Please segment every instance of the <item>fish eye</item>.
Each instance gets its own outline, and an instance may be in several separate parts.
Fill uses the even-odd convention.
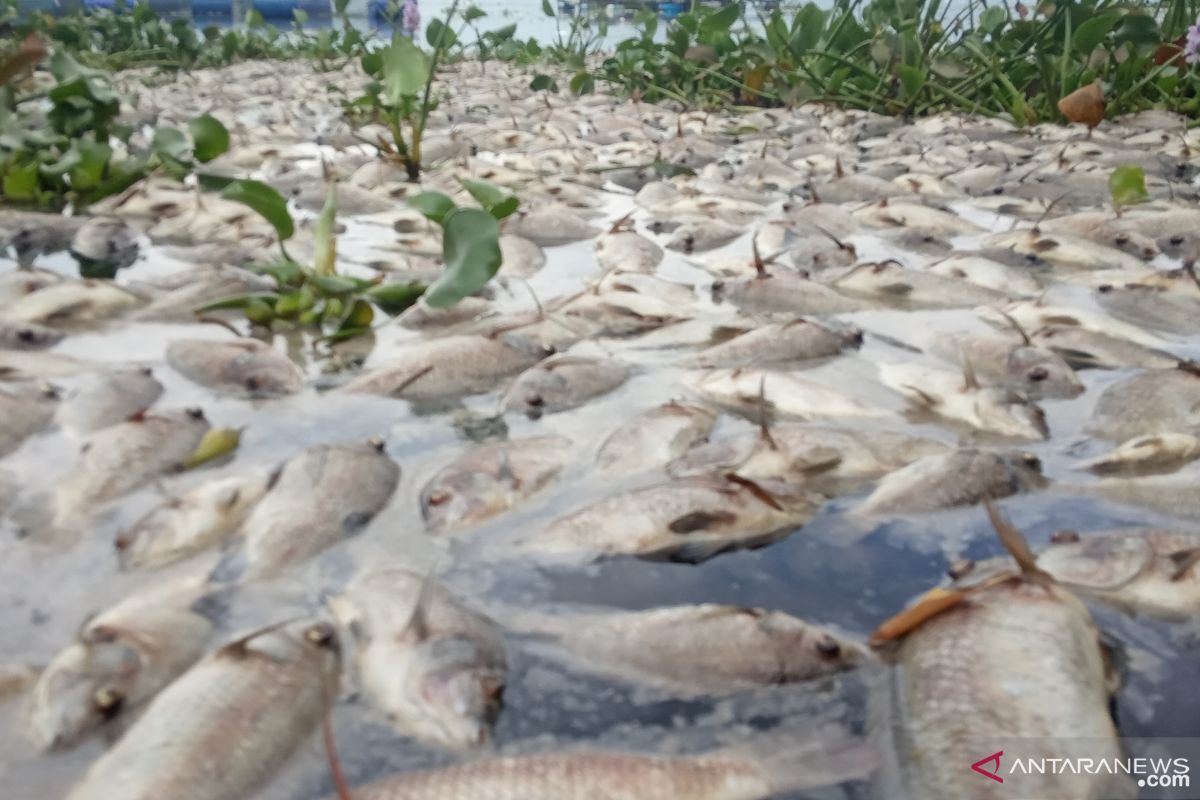
[[[1003,187],[997,186],[992,189],[992,193],[995,195],[1001,195],[1003,192]]]
[[[1113,239],[1118,246],[1123,246],[1129,243],[1129,239],[1128,235],[1122,234]]]
[[[1050,538],[1050,542],[1054,544],[1070,544],[1079,542],[1081,537],[1077,531],[1071,530],[1060,530],[1053,533]]]
[[[111,718],[118,713],[125,699],[124,693],[112,687],[102,687],[93,692],[92,703],[95,710],[106,718]]]
[[[1184,241],[1184,236],[1180,235],[1170,236],[1169,242],[1173,245],[1181,245]]]
[[[114,540],[114,547],[119,551],[124,551],[132,545],[133,541],[133,537],[127,531],[119,534]]]
[[[526,397],[526,403],[535,408],[541,408],[544,404],[544,398],[539,394],[531,394]]]
[[[186,414],[191,418],[195,420],[204,420],[205,416],[203,410],[197,407],[186,408]]]
[[[1021,463],[1030,468],[1041,471],[1042,466],[1042,461],[1038,456],[1032,453],[1023,453],[1020,457]]]
[[[17,334],[17,339],[22,342],[27,343],[33,343],[36,339],[36,332],[30,329],[21,329]]]
[[[1030,370],[1027,376],[1029,381],[1038,382],[1045,380],[1049,377],[1049,371],[1044,367],[1039,366]]]
[[[449,501],[452,496],[450,492],[445,490],[437,490],[429,495],[427,502],[429,506],[439,506]]]
[[[973,559],[964,558],[954,562],[947,571],[948,576],[954,580],[960,580],[974,570],[976,563]]]
[[[304,637],[307,642],[320,647],[326,647],[330,646],[336,642],[335,632],[332,626],[327,623],[321,622],[311,626],[304,631]]]
[[[553,345],[542,345],[541,351],[546,357],[553,355],[557,352],[557,348]]]
[[[824,635],[816,641],[815,646],[817,652],[824,656],[831,657],[839,655],[841,651],[841,647],[839,643],[829,635]]]
[[[372,437],[367,440],[366,444],[377,452],[383,453],[385,449],[385,441],[380,437]]]

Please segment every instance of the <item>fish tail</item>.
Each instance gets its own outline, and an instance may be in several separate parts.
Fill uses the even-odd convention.
[[[775,733],[732,749],[727,754],[747,761],[753,765],[771,787],[773,794],[782,794],[818,787],[835,785],[868,777],[875,772],[879,763],[878,753],[866,739],[852,736],[842,728],[828,727],[815,731]]]

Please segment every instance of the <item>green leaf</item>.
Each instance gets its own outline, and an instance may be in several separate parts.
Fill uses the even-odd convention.
[[[416,302],[427,289],[426,283],[414,281],[410,282],[387,283],[375,286],[365,292],[365,296],[386,313],[393,316],[399,314]]]
[[[309,20],[309,16],[308,12],[300,8],[293,8],[293,17],[296,24],[302,26],[306,24]]]
[[[985,35],[995,32],[1004,24],[1007,19],[1007,13],[1004,7],[996,4],[985,9],[980,16],[978,30],[981,35]]]
[[[241,429],[225,428],[213,428],[206,432],[194,451],[178,465],[180,469],[186,471],[227,455],[237,449],[240,443]]]
[[[434,18],[429,23],[426,30],[426,40],[429,45],[436,49],[445,49],[451,47],[457,43],[457,37],[453,30],[440,19]]]
[[[661,159],[656,159],[653,165],[653,169],[659,177],[668,178],[679,176],[696,176],[695,170],[684,165],[675,164]]]
[[[336,184],[330,183],[322,211],[317,220],[314,231],[314,270],[318,276],[332,276],[336,274],[336,235],[334,230],[336,214]]]
[[[381,49],[376,51],[365,52],[361,58],[361,62],[363,69],[366,74],[377,78],[380,77],[383,64],[383,53]]]
[[[237,180],[228,176],[206,173],[195,173],[201,189],[214,192],[223,190],[229,185]]]
[[[575,94],[580,95],[588,93],[594,90],[595,82],[591,74],[584,70],[579,70],[571,79],[569,86],[570,90]]]
[[[798,57],[802,54],[816,47],[824,31],[826,15],[816,4],[810,2],[800,9],[794,18],[789,48],[793,55]]]
[[[551,4],[550,0],[542,0],[542,10],[544,15],[548,17],[555,17],[556,14]]]
[[[194,142],[194,156],[200,163],[206,163],[225,153],[230,145],[230,134],[220,121],[208,114],[204,114],[191,120],[189,124],[189,130]]]
[[[501,265],[502,257],[499,245],[499,224],[490,214],[478,209],[458,209],[444,222],[443,253],[446,268],[443,274],[425,293],[426,303],[435,308],[447,308],[480,289],[495,275]]]
[[[704,16],[700,23],[700,32],[707,35],[728,31],[740,16],[742,9],[739,3],[734,2]]]
[[[1120,19],[1119,15],[1114,13],[1101,15],[1089,18],[1080,24],[1075,30],[1071,37],[1072,49],[1082,55],[1088,55],[1096,48],[1113,29]]]
[[[408,201],[409,205],[417,210],[432,221],[440,225],[444,223],[446,218],[456,207],[452,199],[444,194],[432,191],[427,191],[414,196]]]
[[[348,6],[349,0],[334,0],[333,5],[335,13],[341,15],[345,13]]]
[[[44,164],[40,166],[40,171],[43,176],[52,177],[56,177],[64,175],[72,170],[76,169],[83,161],[82,155],[74,144],[54,162],[49,164]]]
[[[294,261],[280,261],[275,263],[246,265],[245,269],[252,272],[271,276],[281,288],[288,286],[297,286],[303,281],[305,274],[302,267]]]
[[[426,56],[411,40],[399,35],[389,47],[382,50],[382,66],[385,97],[392,107],[400,106],[404,97],[416,97],[424,88],[429,76],[429,64]]]
[[[178,160],[182,160],[189,150],[189,143],[186,136],[178,129],[167,127],[155,129],[152,142],[152,149],[160,155]]]
[[[459,178],[460,183],[477,202],[497,220],[503,219],[516,211],[519,206],[519,199],[510,192],[505,189],[487,181]]]
[[[1163,36],[1155,19],[1150,15],[1134,13],[1128,13],[1123,16],[1121,24],[1115,33],[1114,42],[1117,46],[1127,43],[1143,46],[1159,46],[1162,42]]]
[[[1145,186],[1145,174],[1143,168],[1132,165],[1123,165],[1114,169],[1110,176],[1109,181],[1110,194],[1115,205],[1122,206],[1133,205],[1148,201],[1150,197]]]
[[[212,311],[245,309],[253,303],[259,303],[273,305],[279,300],[280,295],[276,293],[266,293],[260,292],[240,295],[219,299],[193,309],[193,314],[202,314]]]
[[[918,96],[926,81],[926,73],[924,69],[907,65],[900,65],[897,69],[904,95],[904,99],[911,102]]]
[[[529,84],[532,91],[557,91],[558,89],[556,82],[551,76],[543,74],[536,74]]]
[[[231,182],[220,194],[223,198],[245,204],[265,218],[275,229],[281,241],[288,239],[294,234],[294,224],[285,200],[276,190],[264,183],[248,179]]]
[[[310,274],[307,281],[322,293],[328,296],[344,296],[361,290],[362,284],[354,279],[346,276]]]
[[[4,175],[2,184],[4,196],[9,200],[20,201],[36,200],[39,184],[39,166],[36,161],[25,165],[12,167]]]
[[[261,13],[256,9],[252,8],[246,12],[244,20],[246,27],[253,29],[265,27],[265,19]]]
[[[344,338],[368,331],[374,318],[374,311],[370,303],[362,299],[356,299],[345,316],[340,322],[336,331],[337,338]]]
[[[486,12],[474,5],[471,5],[462,13],[463,19],[466,23],[470,23],[476,20],[487,16]]]

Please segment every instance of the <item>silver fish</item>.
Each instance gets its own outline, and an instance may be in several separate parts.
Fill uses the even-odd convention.
[[[1086,429],[1098,437],[1114,441],[1122,441],[1136,437],[1163,433],[1200,431],[1200,371],[1188,366],[1187,368],[1148,370],[1107,386],[1097,401]]]
[[[439,533],[461,529],[484,521],[515,507],[552,482],[572,457],[570,439],[552,435],[525,438],[482,445],[465,453],[435,474],[420,492],[420,504],[422,515],[430,532]]]
[[[714,282],[712,286],[714,302],[727,302],[749,312],[820,316],[868,310],[881,307],[879,302],[861,298],[848,296],[820,283],[786,272],[775,273],[744,280]]]
[[[52,284],[25,295],[6,306],[0,313],[0,317],[12,322],[32,322],[49,325],[62,325],[94,321],[112,317],[141,305],[143,299],[108,282],[89,280],[72,280]]]
[[[971,307],[995,302],[1007,297],[1006,293],[987,288],[963,279],[941,275],[933,272],[907,269],[896,261],[858,264],[834,281],[833,286],[843,292],[861,295],[904,308],[942,308]]]
[[[498,714],[506,680],[507,660],[502,633],[493,621],[470,608],[438,582],[405,569],[385,568],[360,575],[345,592],[329,601],[340,623],[351,631],[358,644],[356,661],[359,678],[368,696],[394,721],[400,731],[426,743],[459,750],[485,744]]]
[[[729,243],[745,233],[745,229],[713,220],[685,222],[674,230],[666,246],[669,249],[689,254],[711,250]]]
[[[998,499],[1026,492],[1037,491],[1049,485],[1042,473],[1042,462],[1033,454],[1014,451],[993,451],[965,448],[946,453],[926,456],[884,477],[868,497],[854,509],[854,515],[861,517],[922,513],[977,504],[988,499]]]
[[[834,356],[846,349],[855,348],[862,344],[863,332],[851,325],[839,330],[805,319],[797,319],[790,322],[768,324],[745,332],[729,340],[711,346],[698,353],[678,359],[675,363],[680,366],[706,368],[746,366],[780,362],[801,361]]]
[[[855,212],[854,216],[864,223],[875,227],[886,228],[906,227],[923,229],[946,236],[979,234],[983,231],[977,226],[956,214],[929,206],[901,201],[883,200],[885,201],[867,206]]]
[[[498,380],[526,369],[555,352],[552,348],[518,335],[501,335],[493,337],[478,335],[462,335],[431,340],[410,347],[389,362],[364,372],[340,387],[343,392],[376,394],[414,400],[440,400],[493,390]]]
[[[657,467],[680,455],[708,435],[717,420],[714,413],[698,406],[673,402],[649,409],[633,417],[613,431],[602,443],[596,455],[597,470],[599,474],[616,476],[632,474]]]
[[[1184,471],[1165,475],[1153,475],[1133,477],[1112,477],[1081,485],[1061,485],[1063,491],[1088,497],[1102,498],[1121,504],[1144,508],[1182,518],[1200,521],[1200,502],[1196,495],[1196,488],[1200,481],[1194,472]]]
[[[176,583],[132,595],[86,622],[73,642],[50,662],[34,685],[29,706],[28,729],[31,738],[40,749],[61,749],[75,746],[89,734],[118,720],[128,721],[152,697],[201,657],[214,624],[191,607],[204,596],[205,587],[196,581],[180,585]]]
[[[563,206],[547,206],[536,209],[519,211],[507,220],[505,229],[508,234],[520,236],[542,247],[551,247],[594,238],[602,232],[572,210]]]
[[[269,345],[254,339],[239,339],[232,341],[195,340],[174,340],[166,347],[166,361],[175,370],[193,382],[223,392],[254,397],[269,397],[296,393],[303,387],[303,373],[288,357]]]
[[[109,264],[119,267],[129,267],[136,259],[139,251],[138,234],[128,223],[114,218],[92,217],[84,222],[74,234],[69,248],[72,256],[83,264],[102,263]]]
[[[884,409],[867,404],[822,384],[796,377],[789,373],[754,369],[725,369],[686,373],[683,379],[684,386],[716,402],[746,411],[760,411],[764,406],[771,411],[801,417],[869,417],[882,418],[893,416]]]
[[[1076,469],[1091,471],[1100,474],[1127,472],[1147,473],[1152,472],[1171,472],[1200,456],[1200,437],[1190,434],[1168,432],[1152,435],[1135,437],[1122,443],[1111,451],[1076,465]]]
[[[879,369],[881,382],[909,399],[915,406],[945,418],[966,424],[976,429],[1018,439],[1035,440],[1045,439],[1049,435],[1043,410],[1024,396],[1005,388],[980,386],[969,368],[961,374],[914,364],[882,364]]]
[[[1036,296],[1042,291],[1041,283],[1027,270],[1018,269],[996,261],[970,254],[958,254],[946,258],[925,268],[931,273],[959,279],[1012,296]]]
[[[25,383],[0,384],[0,456],[5,455],[19,447],[26,438],[44,428],[53,417],[59,402],[58,391],[47,385],[36,385]]]
[[[717,475],[684,478],[616,495],[553,521],[546,529],[518,540],[518,547],[542,555],[589,561],[606,556],[624,555],[698,563],[728,550],[762,546],[783,537],[808,521],[820,505],[820,498],[803,490],[776,482],[762,485],[735,476]]]
[[[663,258],[663,250],[653,241],[633,231],[618,230],[603,234],[596,239],[594,244],[597,261],[602,269],[609,271],[626,271],[646,273],[653,273]]]
[[[155,508],[117,535],[114,542],[121,568],[125,570],[150,569],[166,566],[223,543],[239,528],[254,506],[268,490],[268,477],[265,473],[233,476],[205,482],[179,497],[170,499]]]
[[[986,254],[992,251],[1011,251],[1027,256],[1031,256],[1059,268],[1083,270],[1112,269],[1148,271],[1147,265],[1142,259],[1117,249],[1100,245],[1092,241],[1060,233],[1046,234],[1034,229],[992,234],[982,237],[981,244]]]
[[[1108,315],[1087,309],[1067,306],[1055,306],[1036,301],[1019,301],[999,308],[999,312],[986,306],[976,310],[980,317],[1002,329],[1009,329],[1013,321],[1026,331],[1036,331],[1051,326],[1072,326],[1110,336],[1122,338],[1149,348],[1158,348],[1167,344],[1163,339],[1137,326],[1122,322]]]
[[[1061,531],[1053,535],[1051,542],[1037,557],[1038,566],[1075,591],[1138,613],[1174,620],[1191,620],[1200,609],[1200,535],[1195,532],[1155,529],[1125,529],[1081,535],[1073,531]]]
[[[501,275],[523,278],[528,278],[542,269],[546,262],[546,256],[541,247],[528,239],[508,233],[500,235],[499,241],[502,257]]]
[[[183,412],[165,412],[141,415],[132,420],[105,428],[91,435],[84,443],[74,468],[58,485],[56,497],[56,521],[61,524],[75,521],[91,512],[94,507],[135,489],[147,481],[166,473],[175,468],[193,452],[209,428],[209,423],[197,408]]]
[[[1031,334],[1032,343],[1050,350],[1061,356],[1069,365],[1076,369],[1096,368],[1103,369],[1113,369],[1125,367],[1146,368],[1169,368],[1177,365],[1180,359],[1167,352],[1142,345],[1124,338],[1090,330],[1072,325],[1049,325]]]
[[[1127,283],[1122,285],[1101,285],[1093,293],[1097,303],[1115,318],[1158,331],[1183,335],[1193,335],[1200,332],[1200,296],[1190,293],[1174,291],[1160,285],[1145,285],[1138,283]]]
[[[616,360],[591,358],[564,354],[550,357],[533,366],[518,376],[501,401],[504,411],[521,411],[532,417],[574,408],[598,396],[611,392],[627,380],[631,370],[624,364]]]
[[[286,462],[272,482],[266,495],[253,509],[242,527],[246,562],[243,577],[249,579],[274,577],[289,566],[329,547],[345,536],[360,531],[387,505],[399,481],[400,467],[388,457],[381,441],[361,444],[311,446]]]
[[[118,368],[88,374],[75,383],[64,396],[55,416],[57,423],[65,429],[78,434],[87,434],[126,420],[150,408],[161,395],[164,390],[149,368]]]
[[[1084,392],[1084,387],[1072,368],[1063,357],[1046,348],[1033,345],[1031,340],[1001,336],[948,333],[934,336],[929,351],[958,364],[965,355],[977,375],[997,385],[1017,391],[1034,400],[1050,398],[1073,398]]]
[[[134,725],[117,744],[97,760],[68,795],[68,800],[141,800],[154,797],[181,800],[237,800],[248,797],[269,780],[318,724],[322,710],[335,693],[341,668],[340,650],[334,627],[321,621],[301,619],[268,627],[229,643],[199,662],[157,696]]]
[[[42,350],[53,346],[62,340],[64,334],[56,329],[35,323],[29,322],[13,322],[0,320],[0,349],[23,350]],[[0,299],[0,305],[4,300]]]
[[[723,605],[705,604],[657,608],[641,611],[570,610],[559,614],[512,614],[508,624],[513,629],[550,641],[550,647],[537,649],[564,658],[581,671],[655,687],[683,697],[734,692],[757,687],[792,684],[822,678],[857,667],[868,658],[863,648],[844,636],[779,611]]]

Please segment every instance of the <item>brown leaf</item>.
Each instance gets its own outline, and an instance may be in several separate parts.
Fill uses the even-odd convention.
[[[1083,87],[1060,99],[1058,106],[1060,111],[1069,122],[1086,124],[1090,129],[1095,127],[1105,118],[1105,102],[1102,89],[1097,82]]]
[[[42,39],[35,33],[31,32],[23,41],[16,52],[0,65],[0,86],[6,86],[15,76],[38,62],[48,54],[48,50]]]

